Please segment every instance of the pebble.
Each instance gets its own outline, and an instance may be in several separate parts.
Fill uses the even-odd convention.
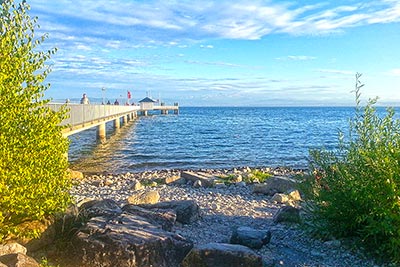
[[[191,199],[195,200],[200,207],[202,219],[189,225],[178,224],[173,228],[174,232],[192,241],[196,244],[205,244],[211,242],[226,242],[230,237],[233,227],[246,226],[262,230],[270,230],[272,234],[271,242],[255,252],[262,256],[265,262],[275,262],[275,266],[334,266],[341,267],[354,266],[377,267],[376,263],[344,248],[339,240],[325,242],[308,237],[301,228],[295,225],[273,224],[273,217],[283,204],[273,203],[269,197],[252,193],[251,187],[242,182],[215,188],[193,187],[192,183],[180,184],[161,184],[145,187],[138,190],[145,192],[156,190],[160,196],[160,201]],[[159,171],[139,173],[130,173],[110,175],[91,175],[72,188],[71,193],[78,204],[85,199],[105,199],[110,198],[115,200],[121,205],[126,204],[126,200],[132,193],[132,187],[138,181],[142,182],[152,178],[163,179],[179,175],[179,170],[170,170],[166,171]],[[250,168],[244,167],[231,170],[201,170],[215,175],[222,174],[242,174],[251,172]],[[292,175],[300,173],[278,168],[272,169],[267,170],[276,175]],[[112,190],[107,185],[112,185]],[[141,184],[152,184],[147,182]]]

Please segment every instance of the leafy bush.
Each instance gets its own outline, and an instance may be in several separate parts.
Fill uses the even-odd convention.
[[[62,136],[60,123],[65,118],[65,110],[54,112],[44,105],[50,100],[43,100],[44,92],[50,86],[42,84],[50,70],[45,63],[55,51],[39,52],[38,48],[46,36],[35,39],[34,32],[37,27],[37,19],[31,19],[28,13],[29,7],[24,1],[17,5],[11,0],[0,1],[0,4],[0,117],[0,240],[12,236],[38,236],[38,229],[30,229],[25,227],[28,221],[41,220],[49,215],[63,210],[70,201],[68,190],[71,184],[66,172],[68,162],[65,156],[68,150],[68,140]]]
[[[372,252],[382,256],[391,258],[395,263],[400,263],[400,121],[394,118],[395,112],[393,108],[388,108],[385,116],[380,116],[375,107],[377,99],[370,99],[365,107],[360,106],[360,90],[363,85],[359,81],[361,74],[356,73],[356,115],[350,122],[349,136],[345,137],[341,132],[339,136],[339,147],[338,151],[315,150],[310,152],[310,165],[314,171],[308,180],[305,192],[311,203],[308,210],[314,233],[339,237],[355,237]]]
[[[257,180],[261,183],[265,182],[268,178],[272,177],[272,174],[268,173],[269,172],[264,172],[260,170],[252,170],[250,174],[249,174],[245,180],[247,182],[253,182]]]

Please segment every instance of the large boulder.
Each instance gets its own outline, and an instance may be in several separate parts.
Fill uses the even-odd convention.
[[[177,216],[175,211],[173,210],[152,210],[143,208],[135,205],[129,204],[127,204],[122,208],[124,212],[132,214],[141,216],[145,218],[151,222],[152,224],[156,224],[161,225],[162,229],[167,231],[171,231],[174,224]]]
[[[182,263],[182,267],[212,267],[216,266],[221,267],[262,267],[263,265],[262,258],[250,249],[244,246],[238,245],[219,243],[208,243],[210,244],[201,245],[194,247],[190,252],[185,258]]]
[[[81,205],[79,209],[80,213],[84,216],[88,218],[96,217],[101,216],[111,216],[118,215],[122,213],[122,209],[120,207],[117,202],[112,199],[106,199],[102,200],[94,200],[88,201],[82,204]]]
[[[22,253],[12,253],[14,254],[9,254],[1,256],[0,257],[0,267],[3,265],[9,267],[40,267],[39,263],[36,262],[36,260]]]
[[[277,193],[284,193],[291,189],[295,188],[297,184],[296,180],[292,179],[288,177],[280,176],[275,176],[266,180],[264,183],[260,184],[254,184],[253,189],[253,193],[259,193],[267,195],[272,196]]]
[[[80,229],[72,240],[72,246],[76,249],[75,253],[77,261],[74,265],[83,267],[96,266],[109,267],[113,266],[126,267],[146,267],[150,266],[167,267],[178,267],[183,259],[193,246],[191,242],[176,234],[163,230],[161,225],[157,224],[153,221],[139,215],[128,213],[123,213],[116,216],[106,217],[104,216],[91,218],[85,226]]]
[[[271,232],[267,230],[259,230],[248,227],[237,227],[239,228],[235,228],[232,234],[230,241],[231,244],[238,244],[243,245],[247,247],[255,249],[259,249],[266,244],[270,243],[271,236]]]
[[[197,203],[193,200],[181,200],[179,201],[170,201],[160,202],[156,204],[149,205],[149,204],[138,205],[146,209],[157,210],[174,210],[176,213],[176,221],[185,224],[189,224],[196,221],[200,218],[200,209]]]

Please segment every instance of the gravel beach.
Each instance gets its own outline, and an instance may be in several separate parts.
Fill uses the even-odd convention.
[[[127,198],[136,192],[157,191],[160,196],[159,201],[180,200],[195,200],[201,208],[201,220],[188,225],[177,224],[172,231],[198,244],[205,244],[211,242],[229,242],[232,231],[235,227],[246,226],[261,230],[271,230],[272,237],[270,243],[255,252],[262,256],[267,266],[375,266],[381,266],[364,257],[359,252],[350,250],[339,240],[320,241],[309,236],[296,224],[274,223],[273,217],[284,204],[279,204],[270,200],[269,196],[253,193],[252,186],[243,182],[229,185],[224,185],[210,188],[193,186],[191,182],[166,184],[161,182],[167,178],[179,177],[180,170],[167,170],[150,172],[115,174],[87,174],[84,179],[78,182],[71,191],[78,205],[90,199],[113,199],[122,205],[127,203]],[[239,168],[231,170],[201,170],[216,176],[227,174],[245,175],[250,172],[250,168]],[[281,176],[292,176],[302,171],[297,171],[280,168],[272,169],[266,168],[262,170]],[[145,186],[135,191],[134,186],[139,181]]]

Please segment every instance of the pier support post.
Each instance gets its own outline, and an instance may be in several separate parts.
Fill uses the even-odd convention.
[[[99,125],[98,124],[97,133],[97,140],[98,140],[102,143],[104,143],[106,140],[106,125],[107,124],[103,123]]]
[[[179,105],[176,101],[176,103],[174,103],[174,106],[177,108],[175,109],[174,110],[174,114],[179,114]]]
[[[123,116],[122,119],[123,117],[123,124],[125,125],[127,122],[127,116]]]
[[[114,127],[115,129],[119,129],[120,127],[120,118],[119,117],[115,119],[114,122]]]
[[[143,113],[144,116],[148,116],[148,111],[146,110],[144,110]]]

